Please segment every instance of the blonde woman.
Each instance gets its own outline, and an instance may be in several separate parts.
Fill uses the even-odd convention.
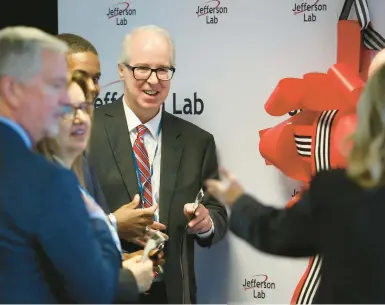
[[[76,175],[79,182],[79,186],[90,213],[98,213],[110,229],[113,240],[114,239],[117,251],[121,251],[121,245],[117,233],[110,223],[103,211],[88,192],[84,177],[84,153],[88,146],[92,124],[93,103],[94,97],[88,87],[88,76],[85,72],[79,71],[75,71],[71,76],[69,83],[68,90],[70,100],[70,104],[64,109],[61,121],[58,135],[54,138],[45,138],[37,144],[37,150],[48,159],[59,165],[72,170]],[[137,256],[123,262],[124,269],[120,270],[119,287],[117,294],[117,298],[129,302],[136,301],[140,292],[145,292],[150,288],[152,281],[152,272],[153,264],[150,259],[141,264],[137,258],[141,258]],[[61,302],[72,302],[63,296]]]
[[[358,104],[358,124],[355,132],[352,136],[352,147],[350,151],[347,170],[339,169],[317,174],[312,181],[309,189],[298,203],[291,208],[281,209],[266,206],[245,193],[232,174],[223,170],[224,178],[228,180],[228,185],[215,180],[207,181],[208,191],[231,208],[230,230],[256,248],[269,254],[294,257],[322,256],[321,281],[315,299],[315,303],[354,303],[385,303],[385,237],[385,107],[385,66],[381,66],[369,80]]]
[[[67,168],[72,169],[78,178],[80,186],[84,189],[86,188],[83,169],[83,152],[87,149],[91,128],[91,116],[93,109],[93,97],[88,89],[87,82],[87,76],[84,72],[76,71],[70,77],[68,88],[68,93],[71,101],[71,105],[65,107],[63,112],[59,133],[55,138],[45,138],[37,144],[37,149],[39,153],[43,154],[46,158]]]

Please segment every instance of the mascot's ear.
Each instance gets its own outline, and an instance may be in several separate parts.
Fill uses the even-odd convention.
[[[301,108],[301,102],[304,96],[303,80],[298,78],[285,78],[280,80],[278,84],[270,96],[268,100],[265,104],[265,111],[269,114],[273,116],[281,116],[286,114],[292,111],[296,111]]]

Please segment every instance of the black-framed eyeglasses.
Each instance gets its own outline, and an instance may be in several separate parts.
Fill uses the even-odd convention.
[[[152,69],[154,68],[138,66],[134,67],[124,63],[124,64],[127,68],[133,72],[133,75],[136,80],[148,80],[154,71],[157,77],[159,81],[160,80],[166,81],[171,80],[175,72],[175,68],[173,67],[164,67],[158,68]]]
[[[94,103],[92,102],[84,102],[77,106],[67,105],[62,108],[62,118],[66,120],[73,120],[76,118],[78,111],[79,110],[80,110],[84,113],[91,115],[93,111],[94,105]]]

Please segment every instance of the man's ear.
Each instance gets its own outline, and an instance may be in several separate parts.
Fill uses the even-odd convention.
[[[4,77],[0,77],[0,92],[3,99],[8,105],[11,109],[17,109],[20,105],[22,99],[21,98],[22,93],[21,88],[21,83],[17,81],[13,78],[9,76],[2,76]]]
[[[122,81],[124,78],[124,69],[123,65],[119,64],[118,65],[119,76]]]

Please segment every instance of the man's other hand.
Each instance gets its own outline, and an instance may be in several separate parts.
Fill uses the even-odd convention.
[[[149,258],[153,261],[154,265],[154,269],[158,266],[163,266],[165,262],[164,257],[164,252],[162,251],[158,251],[156,248],[149,253]],[[141,250],[131,253],[123,253],[123,259],[124,261],[132,258],[136,256],[142,256],[143,252],[143,250]]]
[[[151,286],[153,279],[153,264],[152,260],[148,259],[143,262],[140,262],[141,256],[138,255],[133,257],[130,259],[123,261],[123,268],[130,270],[133,274],[136,280],[138,286],[139,292],[143,293],[149,290]]]

